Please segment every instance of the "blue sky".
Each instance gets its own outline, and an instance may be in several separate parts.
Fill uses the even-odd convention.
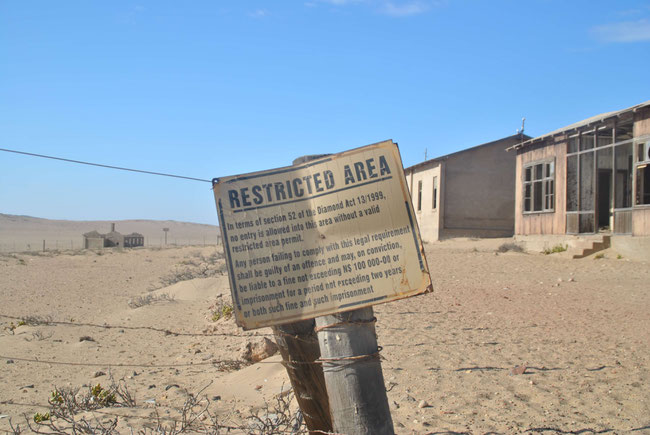
[[[481,1],[439,0],[177,1],[0,1],[0,147],[107,164],[207,178],[285,166],[300,155],[341,151],[390,138],[399,143],[405,167],[430,158],[512,135],[526,116],[526,134],[536,136],[602,112],[625,108],[650,99],[650,1]],[[0,153],[0,212],[60,219],[169,219],[206,223],[217,223],[210,184],[136,174]]]

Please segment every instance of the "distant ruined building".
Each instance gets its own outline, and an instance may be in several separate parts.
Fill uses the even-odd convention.
[[[102,234],[94,230],[90,232],[83,234],[85,249],[98,249],[106,247],[124,247],[128,248],[135,247],[144,246],[144,235],[135,232],[127,235],[123,235],[115,230],[115,223],[111,223],[111,231],[105,234]]]

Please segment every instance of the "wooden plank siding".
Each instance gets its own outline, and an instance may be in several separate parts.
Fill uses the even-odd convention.
[[[632,219],[632,236],[650,236],[650,207],[646,208],[646,207],[633,210]]]
[[[566,137],[562,136],[551,143],[547,140],[539,144],[530,146],[517,151],[516,168],[515,229],[515,234],[522,235],[566,234],[566,220],[565,216],[566,206]],[[523,169],[526,164],[542,160],[547,160],[554,158],[555,163],[555,212],[523,213]]]

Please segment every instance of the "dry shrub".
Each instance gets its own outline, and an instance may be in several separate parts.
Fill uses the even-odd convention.
[[[196,252],[193,252],[190,259],[186,259],[174,267],[170,273],[160,278],[160,282],[158,286],[153,286],[150,290],[169,286],[179,282],[200,278],[208,278],[223,275],[226,271],[226,267],[223,254],[216,252],[208,256],[196,256]]]
[[[524,249],[519,245],[515,243],[504,243],[498,247],[497,252],[502,253],[504,253],[510,251],[514,252],[523,253]]]
[[[165,293],[160,294],[149,294],[130,299],[128,302],[128,306],[131,308],[137,308],[148,305],[160,302],[173,302],[175,297]]]
[[[282,433],[298,434],[307,432],[301,409],[294,411],[291,405],[293,399],[293,395],[290,390],[287,392],[282,392],[275,397],[275,402],[270,406],[267,402],[264,408],[251,414],[247,419],[249,423],[249,433],[262,434],[266,435]]]
[[[211,401],[203,393],[211,382],[195,394],[189,394],[181,408],[177,409],[179,418],[162,417],[157,410],[153,423],[137,431],[139,435],[155,434],[160,435],[195,434],[208,434],[213,435],[229,433],[264,434],[308,434],[302,412],[292,405],[293,395],[290,390],[277,395],[274,402],[257,411],[251,411],[245,418],[245,424],[229,425],[221,423],[210,410]],[[82,394],[79,389],[55,389],[49,399],[50,409],[43,413],[37,413],[31,418],[25,416],[27,428],[9,423],[14,435],[25,433],[50,434],[93,434],[112,435],[117,434],[118,416],[101,415],[90,418],[79,413],[91,411],[107,406],[136,406],[135,402],[122,380],[116,383],[111,376],[111,386],[106,389],[91,386]]]
[[[111,375],[109,387],[102,387],[100,383],[88,388],[82,392],[80,388],[55,388],[48,399],[49,409],[46,413],[35,413],[31,419],[25,416],[27,426],[31,433],[44,434],[103,434],[108,435],[117,434],[116,429],[119,417],[94,416],[90,419],[85,415],[78,414],[107,407],[132,407],[136,405],[135,399],[128,389],[123,378],[116,382]],[[14,434],[22,433],[20,426],[12,427]]]

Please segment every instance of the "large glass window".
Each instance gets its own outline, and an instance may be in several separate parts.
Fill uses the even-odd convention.
[[[554,187],[555,169],[553,160],[545,162],[537,162],[524,166],[524,178],[523,182],[524,192],[524,212],[547,212],[554,211],[554,197],[555,191]]]
[[[615,208],[628,208],[632,206],[633,161],[633,143],[627,143],[615,147]]]

